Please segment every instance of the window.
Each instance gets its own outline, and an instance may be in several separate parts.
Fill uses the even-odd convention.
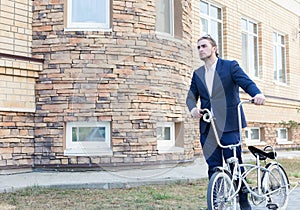
[[[157,123],[157,144],[158,152],[161,153],[184,153],[184,123],[182,122],[161,122]]]
[[[215,6],[209,3],[202,1],[200,1],[200,10],[201,30],[201,36],[208,34],[209,34],[216,40],[218,47],[218,52],[221,58],[222,56],[223,47],[222,42],[222,12],[221,8]]]
[[[260,142],[260,128],[252,127],[254,128],[245,128],[245,138],[248,144],[249,143],[256,143]]]
[[[279,143],[283,142],[287,142],[288,140],[288,130],[285,128],[279,128],[277,129],[276,130],[276,141]]]
[[[158,35],[162,35],[164,38],[169,37],[173,38],[174,37],[180,39],[182,38],[183,25],[182,24],[182,6],[181,1],[167,0],[157,0],[156,3],[156,31]]]
[[[110,122],[70,122],[66,124],[66,146],[65,155],[85,156],[98,155],[112,155],[110,143]]]
[[[158,147],[174,147],[175,145],[175,136],[174,123],[166,122],[164,123],[158,123],[157,128],[157,141]]]
[[[242,65],[244,69],[250,76],[259,77],[258,52],[258,28],[257,24],[251,21],[246,19],[242,19],[241,26],[242,24]]]
[[[156,31],[159,32],[171,35],[172,37],[174,34],[174,9],[173,0],[157,0],[156,3]]]
[[[274,75],[274,80],[278,82],[285,83],[287,82],[286,77],[286,55],[285,40],[284,36],[274,32],[273,35],[273,55]]]
[[[66,30],[80,30],[84,31],[95,30],[105,30],[109,29],[110,25],[110,0],[67,0],[67,21]]]

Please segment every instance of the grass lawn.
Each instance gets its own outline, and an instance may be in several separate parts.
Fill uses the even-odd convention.
[[[206,209],[206,199],[207,179],[204,179],[189,183],[179,183],[167,185],[155,185],[124,189],[111,189],[107,190],[97,189],[64,189],[44,188],[34,187],[11,193],[0,193],[0,209],[28,209],[32,210],[49,209],[61,209],[65,210],[72,209],[85,209],[93,210],[100,209],[141,209],[145,210],[158,209]],[[285,159],[280,161],[286,170],[292,184],[300,181],[300,158],[296,159]]]

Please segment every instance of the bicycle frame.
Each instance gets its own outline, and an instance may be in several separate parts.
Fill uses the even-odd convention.
[[[266,183],[262,183],[262,173],[266,174],[274,179],[276,183],[280,185],[280,180],[278,180],[274,173],[265,167],[261,166],[260,160],[260,156],[258,153],[256,156],[256,164],[239,164],[236,151],[236,148],[241,145],[242,139],[242,125],[241,112],[241,108],[244,103],[253,103],[253,100],[243,100],[238,105],[238,118],[240,138],[238,144],[228,145],[222,145],[216,129],[215,122],[210,110],[206,109],[203,110],[204,114],[203,116],[203,120],[210,123],[214,133],[216,140],[218,144],[221,148],[228,148],[233,150],[233,157],[226,160],[227,164],[227,167],[218,167],[217,170],[227,173],[229,173],[232,175],[230,187],[230,192],[234,192],[230,196],[226,197],[226,200],[231,200],[236,197],[241,189],[243,183],[249,193],[261,200],[260,203],[264,201],[268,202],[268,196],[271,195],[280,190],[280,188],[269,191],[266,191],[267,186],[262,186]],[[256,188],[252,189],[248,183],[246,179],[250,173],[256,171],[256,178],[257,184]],[[276,164],[277,167],[281,167],[275,155],[275,161],[277,161],[272,164]],[[238,181],[237,186],[235,190],[234,182]],[[233,164],[233,170],[230,169],[230,164]],[[244,168],[244,173],[241,172],[241,168]],[[271,147],[274,154],[276,154],[274,149]],[[257,189],[257,192],[253,190]]]
[[[234,162],[234,167],[233,172],[230,171],[229,163],[227,162],[228,163],[227,167],[218,167],[217,170],[227,173],[233,174],[232,175],[232,183],[230,187],[230,191],[233,191],[234,193],[226,198],[228,200],[232,200],[239,192],[241,189],[242,183],[243,181],[244,185],[249,193],[262,200],[261,202],[265,201],[265,202],[269,201],[267,199],[269,195],[271,195],[280,190],[281,189],[277,189],[267,192],[263,192],[264,187],[261,182],[262,178],[261,173],[264,172],[269,173],[269,176],[272,176],[279,185],[280,182],[273,173],[264,167],[260,165],[259,159],[257,163],[256,161],[256,165],[252,164],[239,164],[238,161]],[[257,192],[252,189],[246,180],[247,176],[254,171],[257,173],[256,180],[257,185],[255,189],[259,190]],[[245,169],[244,173],[242,174],[240,169],[243,167],[246,168],[248,167],[248,169]],[[238,181],[238,184],[235,190],[234,185],[233,183],[236,181]]]
[[[241,171],[238,166],[238,161],[236,151],[236,147],[240,146],[241,145],[242,127],[241,112],[241,108],[242,104],[253,102],[250,100],[243,100],[245,101],[241,101],[238,105],[238,120],[239,126],[240,140],[237,144],[229,145],[222,145],[222,144],[218,135],[213,117],[209,109],[203,109],[202,111],[204,112],[203,119],[206,122],[211,123],[211,126],[213,130],[216,140],[219,146],[224,149],[228,148],[233,150],[233,157],[229,158],[227,161],[228,165],[232,163],[234,164],[234,166],[232,174],[233,175],[232,180],[239,180],[237,190],[233,190],[236,192],[228,198],[228,200],[233,199],[238,193],[241,187],[242,183],[242,179],[241,179],[237,179],[242,177]],[[231,171],[223,167],[218,167],[218,170],[223,171]],[[233,189],[234,187],[233,181],[230,188]],[[243,182],[246,184],[244,180]]]

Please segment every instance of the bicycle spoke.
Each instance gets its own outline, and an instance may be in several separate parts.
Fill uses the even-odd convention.
[[[265,190],[267,191],[265,191],[268,195],[269,201],[267,201],[271,204],[275,204],[280,208],[284,208],[287,206],[288,198],[288,180],[286,174],[281,166],[277,165],[278,164],[273,164],[268,167],[268,171],[266,176],[264,177],[263,182],[266,189]]]
[[[213,176],[211,181],[210,181],[208,193],[208,203],[209,209],[213,209],[224,210],[228,209],[229,210],[235,209],[236,201],[236,197],[229,201],[229,197],[234,193],[234,190],[231,183],[231,178],[225,173],[220,172]]]

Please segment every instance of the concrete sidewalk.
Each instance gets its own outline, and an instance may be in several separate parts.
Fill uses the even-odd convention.
[[[197,158],[193,163],[182,165],[168,165],[167,167],[153,168],[153,166],[148,168],[144,167],[131,169],[115,170],[110,170],[105,168],[101,171],[70,172],[42,171],[37,171],[24,173],[0,175],[0,192],[8,192],[32,186],[74,188],[100,188],[107,189],[114,188],[133,187],[141,185],[156,184],[162,184],[181,181],[191,181],[207,177],[207,166],[202,158]]]
[[[63,172],[51,171],[34,171],[25,173],[7,174],[0,175],[0,192],[8,192],[28,187],[35,186],[48,187],[52,186],[57,187],[78,188],[82,187],[101,188],[105,189],[114,188],[139,186],[140,185],[167,183],[181,181],[191,181],[207,177],[207,166],[203,157],[195,159],[194,163],[188,164],[170,164],[163,167],[153,167],[141,166],[140,168],[136,167],[132,169],[124,169],[120,170],[104,168],[100,171]],[[281,158],[289,158],[300,157],[300,151],[281,151],[277,153],[280,161]],[[255,160],[254,156],[249,153],[243,155],[244,161]]]
[[[103,189],[136,187],[137,186],[153,184],[163,184],[175,182],[188,182],[207,177],[207,166],[203,158],[197,158],[192,164],[179,164],[169,165],[165,167],[159,167],[155,168],[151,167],[143,167],[131,169],[113,170],[102,168],[105,170],[99,171],[69,172],[41,171],[36,171],[24,173],[10,174],[6,174],[0,175],[0,192],[9,192],[32,186],[68,188],[99,188]],[[291,192],[289,205],[292,205],[287,209],[296,209],[300,204],[300,189],[298,188]],[[289,158],[300,157],[300,151],[278,151],[278,158]],[[254,156],[248,153],[249,154],[243,154],[244,161],[251,160],[255,160]]]

